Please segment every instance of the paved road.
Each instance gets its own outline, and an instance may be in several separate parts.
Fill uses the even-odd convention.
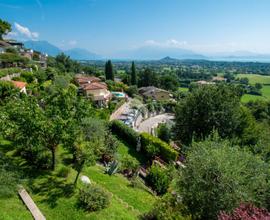
[[[174,116],[170,114],[165,113],[165,114],[158,115],[153,117],[151,117],[144,121],[139,125],[138,130],[140,132],[144,132],[151,133],[151,128],[153,128],[157,127],[159,123],[165,122],[174,118]]]
[[[126,102],[115,112],[110,116],[110,121],[117,119],[119,119],[123,113],[125,113],[129,111],[130,107],[130,103],[132,99],[129,99],[128,102]]]

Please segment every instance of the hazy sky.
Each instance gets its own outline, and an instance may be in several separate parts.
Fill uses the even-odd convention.
[[[0,0],[0,18],[9,21],[13,26],[13,31],[9,36],[20,40],[25,39],[46,40],[62,48],[70,48],[75,47],[86,48],[94,52],[102,54],[110,54],[117,50],[123,50],[148,45],[155,45],[159,47],[181,47],[204,53],[243,50],[266,53],[270,53],[270,0]]]

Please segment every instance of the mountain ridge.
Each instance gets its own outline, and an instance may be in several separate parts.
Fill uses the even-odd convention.
[[[71,57],[72,59],[77,60],[92,60],[101,59],[103,58],[99,55],[91,52],[85,49],[79,48],[74,48],[66,50],[62,50],[56,46],[44,40],[45,41],[25,41],[24,44],[27,48],[42,52],[43,53],[45,53],[51,56],[55,56],[62,52]]]

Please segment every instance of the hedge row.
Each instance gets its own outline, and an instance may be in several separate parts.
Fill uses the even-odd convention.
[[[109,125],[112,132],[118,136],[121,139],[127,142],[127,143],[135,148],[136,148],[139,136],[139,134],[131,128],[126,125],[123,122],[116,120],[112,121],[111,121]]]
[[[136,148],[139,136],[140,138],[141,136],[141,146],[143,151],[150,155],[151,153],[150,151],[156,152],[158,156],[159,154],[166,162],[174,161],[176,160],[178,156],[178,152],[165,142],[164,142],[158,138],[151,135],[147,133],[142,133],[140,134],[135,131],[131,128],[126,125],[123,122],[117,120],[111,121],[109,125],[112,132],[118,136],[121,139],[125,141],[130,145]],[[150,148],[148,147],[151,146]],[[156,148],[154,149],[151,148]]]
[[[151,145],[156,148],[156,152],[160,152],[158,153],[166,162],[174,161],[176,160],[178,156],[178,152],[165,142],[164,142],[158,138],[151,135],[147,133],[141,133],[141,141],[142,149],[147,152],[148,146]]]

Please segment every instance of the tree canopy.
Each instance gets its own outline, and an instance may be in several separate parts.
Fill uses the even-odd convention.
[[[191,149],[188,153],[186,167],[181,172],[177,182],[176,187],[182,198],[183,202],[189,209],[196,219],[216,219],[220,211],[230,211],[237,207],[242,202],[250,202],[260,207],[267,207],[269,199],[269,179],[270,181],[269,165],[257,157],[246,151],[241,150],[236,146],[231,146],[230,142],[215,138],[212,140],[207,140],[203,142],[194,143]]]
[[[192,92],[180,101],[176,109],[176,113],[175,138],[185,144],[190,144],[193,138],[196,140],[205,139],[215,128],[221,137],[233,137],[239,135],[241,135],[247,124],[241,122],[241,113],[240,97],[238,89],[233,86],[223,85],[208,85],[206,86],[200,86],[192,89]]]
[[[11,28],[11,24],[6,21],[5,21],[1,19],[0,20],[0,40],[3,40],[3,35],[4,35],[11,31],[12,30]]]

